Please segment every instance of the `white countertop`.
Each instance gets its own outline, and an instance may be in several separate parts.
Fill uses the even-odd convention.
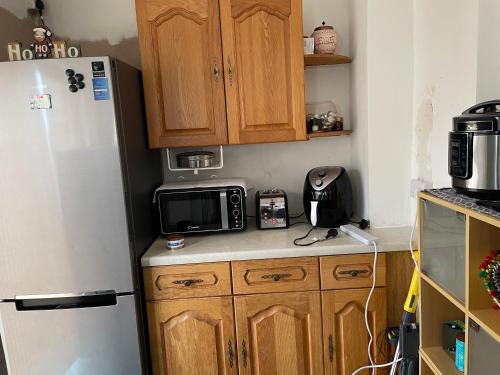
[[[298,224],[286,229],[260,230],[250,224],[246,231],[235,233],[225,233],[205,235],[193,235],[185,237],[185,248],[177,250],[167,250],[166,245],[166,240],[160,237],[151,245],[142,258],[141,263],[143,267],[168,265],[202,263],[226,261],[309,256],[317,256],[347,254],[364,253],[372,252],[374,248],[365,245],[339,231],[338,237],[306,247],[300,247],[293,244],[294,239],[305,235],[312,226],[305,224]],[[378,249],[383,252],[409,250],[410,227],[395,227],[393,228],[380,228],[368,229],[367,231],[378,238]],[[315,237],[324,237],[328,229],[317,229],[307,238],[311,240]]]

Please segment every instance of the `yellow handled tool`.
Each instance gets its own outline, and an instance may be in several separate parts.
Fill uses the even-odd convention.
[[[413,274],[409,289],[405,303],[403,309],[404,309],[403,316],[403,323],[408,322],[412,315],[415,314],[417,305],[417,300],[419,292],[419,272],[417,268],[415,268]],[[416,261],[419,262],[419,251],[414,251],[414,256]]]

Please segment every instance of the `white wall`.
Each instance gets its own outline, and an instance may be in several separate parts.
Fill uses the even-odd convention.
[[[477,101],[479,102],[496,99],[500,99],[500,1],[496,0],[479,0],[478,48],[477,61],[478,61],[477,74]]]
[[[369,200],[368,187],[368,154],[367,150],[368,138],[368,120],[367,67],[367,0],[354,0],[350,2],[349,12],[351,16],[351,21],[349,30],[352,62],[351,65],[352,72],[351,89],[352,121],[355,125],[355,130],[351,137],[351,176],[353,183],[354,194],[356,195],[357,214],[364,218],[369,218],[369,211],[368,204]]]
[[[431,186],[446,187],[452,185],[448,173],[448,133],[452,128],[452,117],[458,115],[464,110],[476,103],[478,35],[478,0],[415,0],[414,32],[415,50],[414,75],[414,115],[412,176],[423,180]]]
[[[413,36],[412,21],[413,11],[411,2],[396,0],[368,1],[367,31],[368,35],[367,51],[368,97],[368,140],[369,204],[370,219],[378,226],[394,226],[409,224],[409,192],[412,108],[413,78]]]

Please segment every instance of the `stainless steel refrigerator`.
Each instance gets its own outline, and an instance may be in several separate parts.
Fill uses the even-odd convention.
[[[144,363],[142,350],[145,342],[142,332],[142,308],[139,284],[139,258],[154,238],[151,204],[153,190],[161,181],[161,157],[159,152],[147,149],[140,74],[136,69],[108,57],[60,59],[0,63],[0,333],[5,362],[9,375],[118,375],[143,373]]]

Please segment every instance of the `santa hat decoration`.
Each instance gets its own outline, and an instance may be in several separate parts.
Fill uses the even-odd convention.
[[[34,31],[32,32],[42,32],[48,37],[52,36],[52,33],[48,27],[44,26],[38,26],[32,30]]]

